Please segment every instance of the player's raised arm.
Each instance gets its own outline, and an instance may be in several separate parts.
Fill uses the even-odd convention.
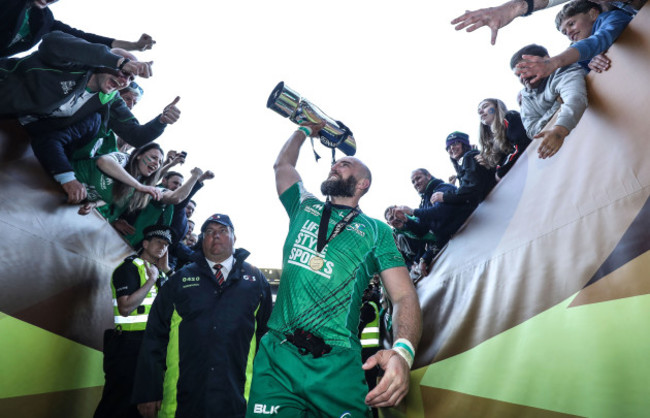
[[[307,123],[297,129],[289,138],[285,143],[278,156],[274,165],[277,193],[280,195],[295,183],[301,180],[300,176],[296,169],[297,160],[299,155],[300,149],[306,138],[311,135],[316,135],[325,123],[318,124]]]

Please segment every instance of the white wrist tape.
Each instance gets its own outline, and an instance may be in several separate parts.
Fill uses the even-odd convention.
[[[409,367],[409,370],[412,366],[413,362],[413,357],[411,357],[407,350],[402,347],[393,347],[392,350],[394,351],[401,356],[401,357],[405,359]]]
[[[406,360],[411,369],[414,359],[414,349],[412,344],[407,339],[401,338],[394,342],[392,349]]]

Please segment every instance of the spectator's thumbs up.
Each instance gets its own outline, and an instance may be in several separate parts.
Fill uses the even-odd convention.
[[[180,101],[180,96],[177,96],[170,104],[165,107],[162,114],[160,118],[160,122],[166,124],[173,124],[179,119],[181,111],[175,106]]]

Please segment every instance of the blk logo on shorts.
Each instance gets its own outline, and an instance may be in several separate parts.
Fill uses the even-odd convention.
[[[278,413],[280,406],[278,405],[273,406],[269,406],[264,404],[255,404],[254,407],[254,411],[252,411],[256,414],[273,415]]]

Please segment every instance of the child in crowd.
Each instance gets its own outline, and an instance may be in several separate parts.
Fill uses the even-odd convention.
[[[608,70],[610,62],[603,54],[609,48],[632,19],[633,15],[617,8],[613,8],[603,12],[600,5],[586,0],[577,0],[566,4],[556,17],[556,28],[573,42],[572,47],[579,51],[581,58],[580,65],[588,71],[592,69],[598,72]],[[589,64],[594,61],[593,65]]]
[[[526,78],[534,76],[533,82],[549,75],[558,69],[577,62],[588,72],[590,67],[599,72],[609,69],[609,60],[600,54],[604,53],[613,43],[632,19],[631,15],[619,9],[614,9],[604,12],[599,4],[586,0],[576,0],[566,4],[556,17],[556,27],[573,42],[571,46],[560,54],[548,59],[543,59],[525,55],[523,61],[518,64],[517,69]],[[597,56],[596,60],[590,65],[590,61]]]

